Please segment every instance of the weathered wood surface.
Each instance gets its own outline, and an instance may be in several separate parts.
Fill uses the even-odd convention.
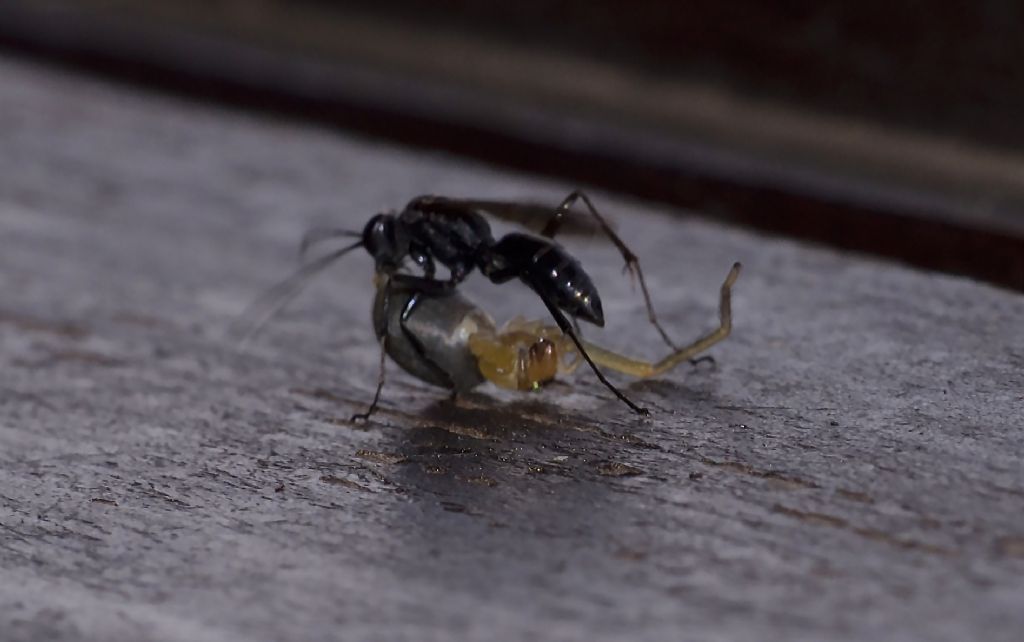
[[[564,640],[1018,639],[1024,627],[1024,374],[1024,298],[960,279],[936,276],[675,217],[601,194],[598,200],[643,257],[664,321],[681,340],[711,327],[718,284],[734,259],[746,264],[735,296],[736,334],[714,351],[718,366],[682,370],[655,382],[627,384],[630,393],[656,411],[651,420],[635,418],[585,373],[535,395],[506,394],[487,388],[453,408],[439,393],[392,369],[382,413],[366,427],[345,420],[372,397],[377,355],[369,321],[371,263],[356,255],[326,275],[248,347],[224,339],[225,326],[253,297],[296,266],[295,241],[313,223],[358,227],[369,215],[421,192],[557,200],[567,188],[437,156],[149,95],[7,61],[0,63],[0,634],[3,640],[553,639]],[[568,241],[601,286],[609,328],[587,336],[654,357],[660,346],[612,251],[597,242]],[[499,317],[542,309],[518,284],[493,288],[478,277],[467,287]]]

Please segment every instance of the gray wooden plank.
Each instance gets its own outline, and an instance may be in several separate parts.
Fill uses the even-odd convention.
[[[714,352],[717,364],[626,387],[656,411],[652,419],[636,419],[584,374],[530,396],[485,389],[453,408],[440,393],[392,370],[381,416],[365,427],[344,420],[373,396],[376,351],[369,322],[371,263],[358,255],[328,274],[244,349],[224,338],[225,326],[256,294],[295,267],[295,242],[307,226],[329,223],[353,227],[420,192],[555,201],[570,187],[317,129],[135,92],[10,61],[1,62],[0,292],[0,626],[10,640],[537,639],[583,640],[1016,639],[1024,623],[1024,537],[1021,421],[1024,299],[971,281],[920,272],[683,218],[606,194],[595,195],[642,257],[664,321],[680,337],[699,334],[713,322],[717,286],[734,259],[746,264],[735,298],[736,334]],[[600,285],[609,327],[588,337],[653,357],[660,346],[612,251],[597,242],[568,241]],[[477,277],[466,288],[499,317],[543,310],[520,285],[492,287]]]

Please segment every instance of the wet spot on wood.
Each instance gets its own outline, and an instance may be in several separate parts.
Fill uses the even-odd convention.
[[[362,459],[376,463],[392,465],[404,463],[408,461],[407,457],[401,454],[375,451],[361,449],[356,452],[356,456]]]
[[[773,508],[774,512],[788,516],[809,524],[832,527],[849,531],[867,539],[885,543],[902,549],[919,551],[942,556],[951,556],[957,554],[954,550],[937,545],[905,538],[874,528],[856,526],[839,517],[822,513],[795,509],[776,504]]]
[[[1009,557],[1024,559],[1024,536],[1005,536],[996,540],[996,550],[1000,556]]]
[[[618,462],[603,462],[598,465],[598,473],[604,476],[619,477],[643,475],[644,471],[636,467],[626,464]]]
[[[835,493],[842,498],[866,504],[873,504],[874,500],[871,496],[865,493],[857,491],[853,491],[845,489],[839,489]]]
[[[18,367],[33,368],[45,368],[69,362],[105,367],[118,367],[127,365],[128,361],[120,358],[112,357],[91,351],[81,350],[54,350],[48,352],[45,356],[35,359],[16,359],[12,363]]]
[[[781,488],[805,488],[809,489],[818,488],[817,484],[797,477],[773,471],[767,471],[759,469],[744,463],[728,461],[718,461],[707,458],[702,458],[701,463],[750,476],[772,480],[775,486]]]
[[[22,331],[47,334],[75,340],[80,340],[86,337],[89,333],[87,329],[74,323],[61,321],[53,321],[16,313],[11,311],[0,311],[0,325],[8,325]]]
[[[484,475],[479,475],[477,476],[463,477],[459,478],[468,483],[482,486],[491,487],[498,485],[497,480]]]
[[[320,482],[327,484],[341,486],[355,490],[358,490],[366,492],[373,492],[372,490],[356,482],[336,476],[329,475],[325,475],[320,478]]]
[[[823,525],[837,527],[843,527],[847,526],[847,521],[841,518],[825,514],[794,509],[777,504],[772,508],[775,512],[792,517],[811,524]]]

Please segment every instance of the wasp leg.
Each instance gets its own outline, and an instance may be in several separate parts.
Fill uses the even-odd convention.
[[[599,213],[585,193],[579,190],[575,190],[567,196],[557,208],[541,232],[543,236],[553,239],[558,232],[569,210],[578,200],[582,200],[592,216],[605,234],[618,249],[626,264],[624,270],[627,271],[639,281],[650,323],[654,326],[665,343],[674,350],[679,350],[658,321],[638,258],[628,247]]]
[[[570,337],[578,351],[601,382],[632,410],[640,415],[650,415],[649,411],[633,402],[614,386],[604,375],[592,359],[581,341],[574,331],[572,325],[564,315],[548,297],[541,293],[540,297],[563,333]]]
[[[575,315],[571,315],[570,317],[573,328],[577,335],[577,336],[582,337],[583,333],[577,318]]]
[[[379,340],[380,346],[380,356],[378,381],[374,397],[368,409],[363,413],[358,413],[351,416],[350,422],[365,421],[376,411],[378,406],[385,380],[386,359],[388,335],[386,331],[381,336]],[[384,320],[389,319],[391,290],[391,280],[385,286],[383,302]]]
[[[392,274],[390,277],[391,281],[408,289],[413,292],[417,292],[432,295],[443,295],[448,294],[455,290],[462,279],[455,279],[443,280],[431,277],[406,274]]]
[[[400,327],[403,334],[413,347],[418,357],[446,383],[446,386],[455,391],[455,384],[450,374],[428,356],[422,343],[409,329],[406,324],[419,303],[421,292],[418,291],[411,294],[407,300],[400,317]]]
[[[422,269],[424,274],[423,278],[431,280],[435,280],[435,264],[429,253],[424,250],[421,246],[414,244],[410,249],[410,256],[415,264]]]
[[[735,263],[721,286],[719,309],[720,324],[718,328],[690,344],[674,352],[656,363],[633,359],[585,342],[586,347],[594,362],[621,373],[641,378],[653,377],[662,374],[688,360],[693,363],[692,357],[708,349],[728,337],[732,329],[731,306],[731,289],[738,277],[741,267],[740,263]]]

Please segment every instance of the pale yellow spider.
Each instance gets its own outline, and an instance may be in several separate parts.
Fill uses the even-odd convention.
[[[387,306],[382,305],[387,276],[377,275],[378,292],[374,310],[374,324],[379,340],[384,341],[387,354],[404,369],[424,381],[460,392],[472,388],[486,380],[506,389],[519,390],[534,390],[555,379],[557,375],[571,373],[583,362],[573,342],[555,326],[518,317],[498,328],[490,317],[458,292],[436,295],[417,293],[393,284],[388,295],[391,299]],[[655,362],[634,359],[583,340],[584,348],[598,366],[638,378],[646,378],[658,376],[695,357],[729,336],[731,329],[731,290],[739,275],[741,266],[735,263],[721,286],[719,308],[720,326],[701,338]],[[401,313],[409,296],[420,296],[414,314],[402,322]],[[389,311],[385,320],[384,307]]]

